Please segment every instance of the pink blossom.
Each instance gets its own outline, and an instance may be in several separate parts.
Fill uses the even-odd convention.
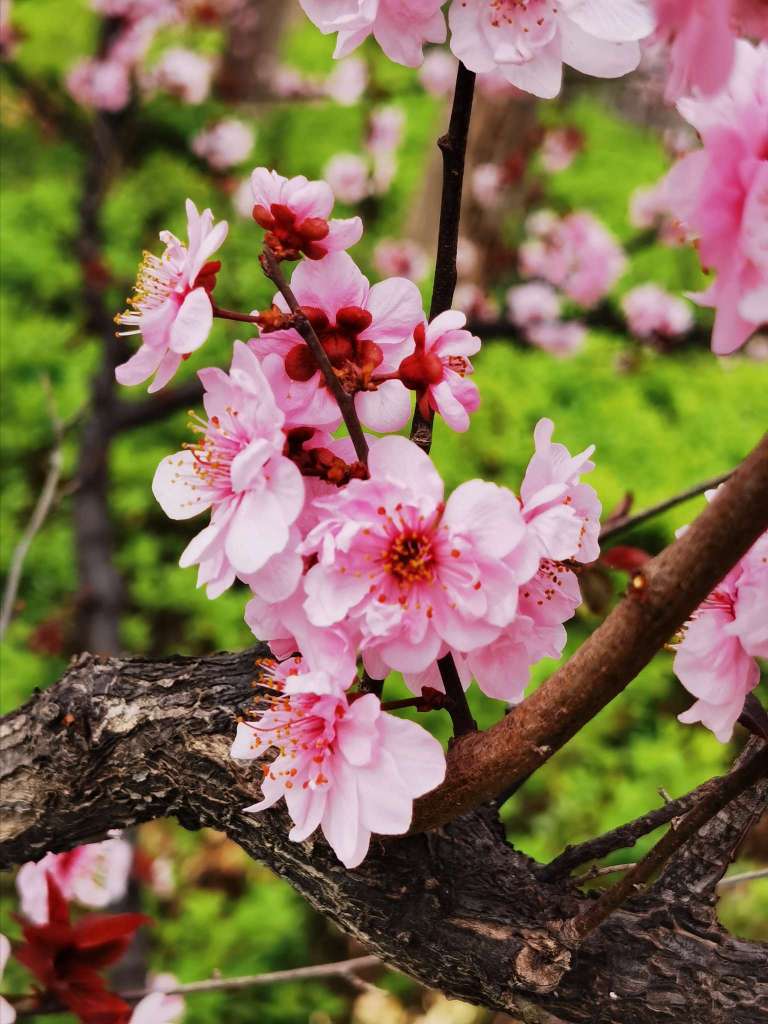
[[[123,109],[129,103],[131,92],[130,69],[120,61],[109,59],[102,60],[85,59],[78,62],[68,73],[66,79],[67,90],[76,102],[87,107],[113,112]]]
[[[554,5],[548,0],[453,0],[449,13],[452,52],[470,69],[477,72],[500,71],[510,84],[544,98],[552,98],[560,92],[563,62],[586,74],[609,78],[618,77],[636,68],[641,57],[638,42],[653,30],[653,20],[646,3],[641,0],[564,0]]]
[[[677,247],[683,245],[686,240],[685,232],[677,219],[665,186],[664,180],[655,185],[639,187],[634,190],[630,198],[629,219],[632,226],[644,230],[652,229],[658,231],[661,240],[666,246]]]
[[[507,309],[511,322],[519,327],[524,328],[538,323],[553,321],[559,317],[561,309],[561,301],[555,289],[543,282],[533,282],[514,286],[507,291],[506,296]]]
[[[355,406],[361,421],[375,430],[387,431],[401,428],[410,415],[410,397],[400,381],[392,379],[378,385],[371,379],[376,375],[393,374],[408,351],[412,331],[423,318],[421,296],[413,282],[398,277],[371,286],[348,254],[337,252],[318,262],[303,261],[293,272],[291,287],[337,372],[350,390],[356,390]],[[283,362],[279,386],[276,377],[274,386],[284,388],[298,418],[302,404],[306,411],[302,422],[314,426],[340,423],[340,416],[336,402],[329,390],[309,348],[295,329],[266,332],[250,343],[261,360],[270,353],[280,356]],[[273,301],[281,308],[287,310],[284,299],[278,294]]]
[[[418,73],[419,80],[426,91],[432,95],[440,97],[447,97],[451,95],[453,90],[457,72],[458,62],[449,52],[441,48],[434,48],[427,52]]]
[[[473,198],[484,209],[493,209],[499,205],[506,182],[504,169],[501,165],[492,163],[483,163],[474,168],[471,179],[471,189]]]
[[[116,317],[116,323],[127,329],[117,332],[122,335],[142,334],[142,345],[130,359],[115,370],[118,383],[129,385],[142,383],[154,374],[149,392],[157,392],[173,377],[182,360],[202,345],[209,335],[213,321],[213,308],[210,295],[220,263],[209,259],[227,237],[228,225],[223,221],[214,227],[213,216],[208,208],[201,215],[192,200],[186,202],[189,245],[185,245],[169,231],[162,231],[159,237],[167,246],[161,258],[145,252],[138,274],[133,297],[128,301],[131,308]]]
[[[441,8],[442,0],[300,0],[302,8],[313,23],[325,34],[338,33],[334,57],[339,58],[348,55],[371,34],[387,56],[393,61],[411,67],[419,66],[423,58],[423,43],[428,42],[441,43],[446,37],[445,23]]]
[[[480,256],[477,245],[469,239],[465,237],[460,236],[458,240],[457,254],[456,256],[457,272],[459,279],[471,277],[477,272],[480,262]]]
[[[241,163],[250,156],[255,140],[252,128],[244,122],[235,118],[227,118],[200,132],[193,139],[191,145],[192,151],[216,170],[223,170]]]
[[[584,139],[582,133],[577,129],[570,127],[552,128],[547,131],[541,144],[540,155],[542,165],[545,171],[551,174],[558,173],[568,168],[584,146]]]
[[[171,975],[161,975],[153,979],[151,986],[154,990],[138,1002],[134,1008],[128,1024],[178,1024],[185,1011],[185,1001],[181,995],[169,995],[166,990],[175,988],[178,984],[176,978]]]
[[[367,143],[368,148],[374,152],[389,152],[394,150],[400,145],[405,124],[405,113],[399,106],[387,105],[375,109],[370,115]]]
[[[587,334],[587,330],[583,323],[573,320],[568,321],[554,320],[531,324],[526,331],[526,337],[529,343],[557,357],[563,358],[571,356],[582,348]]]
[[[365,61],[356,57],[350,57],[338,63],[326,80],[324,88],[327,95],[336,102],[344,106],[351,106],[358,102],[364,94],[368,81],[368,71]]]
[[[287,597],[297,585],[303,565],[295,552],[298,535],[292,528],[304,504],[304,484],[297,466],[283,455],[285,436],[283,432],[284,415],[257,360],[246,344],[236,341],[230,374],[217,369],[202,370],[198,374],[205,388],[204,403],[208,420],[199,420],[200,441],[161,461],[153,479],[153,492],[167,515],[174,519],[186,519],[211,508],[211,523],[188,544],[179,561],[182,567],[199,564],[198,586],[205,585],[211,599],[230,587],[237,575],[273,601]]]
[[[16,1017],[16,1011],[12,1005],[0,995],[0,1021],[4,1024],[14,1024]],[[2,981],[6,963],[11,953],[11,945],[8,939],[4,934],[0,934],[0,981]]]
[[[159,61],[146,77],[146,83],[149,88],[167,92],[188,104],[197,105],[205,100],[210,91],[214,69],[214,60],[182,47],[175,47],[165,51]]]
[[[622,248],[614,237],[597,219],[587,212],[576,212],[559,219],[548,211],[543,211],[527,220],[526,225],[532,236],[520,246],[519,255],[521,273],[528,277],[540,277],[559,288],[569,297],[586,308],[593,306],[608,293],[624,271],[627,262]]]
[[[650,283],[633,288],[623,297],[621,305],[631,332],[641,338],[650,338],[657,336],[668,338],[676,337],[688,332],[693,324],[693,316],[687,303],[654,284]]]
[[[429,269],[430,264],[428,256],[420,245],[408,239],[383,239],[374,249],[372,256],[373,266],[381,276],[400,276],[416,282],[423,280]]]
[[[673,669],[681,683],[697,700],[678,720],[687,724],[700,722],[712,731],[721,742],[727,742],[731,737],[735,723],[742,712],[747,694],[758,685],[761,671],[755,659],[768,657],[768,617],[765,613],[768,602],[768,533],[765,533],[700,606],[685,628],[675,656]]]
[[[272,670],[276,694],[268,708],[251,721],[240,722],[231,751],[233,758],[263,758],[273,748],[279,752],[264,768],[261,801],[245,809],[253,813],[272,807],[283,797],[294,825],[289,834],[291,840],[302,843],[320,826],[327,841],[347,868],[357,867],[367,854],[372,833],[395,835],[406,833],[411,821],[413,800],[439,785],[445,774],[445,756],[439,743],[419,725],[383,712],[378,698],[372,693],[349,699],[342,686],[323,671],[306,671],[299,658]]]
[[[357,243],[362,235],[362,222],[359,217],[344,219],[329,219],[334,203],[334,195],[331,186],[323,181],[310,181],[302,175],[288,178],[260,166],[252,172],[251,179],[253,202],[253,216],[257,223],[268,232],[266,239],[271,248],[283,258],[296,259],[302,253],[312,260],[321,259],[329,253],[343,250]]]
[[[718,276],[706,292],[690,296],[699,304],[717,309],[711,349],[721,356],[737,350],[757,328],[768,322],[768,43],[755,47],[745,42],[738,42],[735,68],[726,89],[712,99],[701,101],[689,99],[680,102],[677,109],[699,131],[704,148],[681,159],[666,178],[667,199],[691,234],[698,238],[698,249],[703,266]]]
[[[474,372],[469,356],[478,352],[481,346],[480,339],[465,330],[466,316],[461,312],[450,310],[439,315],[429,324],[421,323],[415,328],[413,336],[414,350],[400,364],[398,372],[400,378],[407,387],[417,392],[419,407],[426,418],[431,412],[438,412],[449,427],[462,433],[469,428],[469,414],[478,408],[480,400],[477,386],[465,377]]]
[[[492,322],[498,315],[498,307],[494,298],[477,285],[469,282],[463,282],[457,286],[454,293],[453,304],[455,308],[465,313],[468,319],[483,322]]]
[[[348,153],[339,153],[330,159],[323,170],[323,175],[338,200],[351,205],[358,203],[370,193],[369,170],[366,160],[356,154]]]
[[[731,73],[734,59],[734,38],[731,26],[731,0],[654,0],[657,28],[655,38],[670,44],[670,71],[665,94],[667,99],[673,101],[684,95],[694,94],[713,95],[724,87]]]
[[[369,457],[370,480],[353,480],[336,494],[314,502],[324,516],[300,548],[305,555],[319,558],[303,579],[308,620],[318,628],[342,624],[349,635],[356,638],[368,671],[376,678],[385,677],[389,669],[420,673],[445,652],[448,644],[459,650],[470,651],[495,639],[516,613],[518,584],[532,576],[538,563],[537,542],[528,535],[514,493],[478,479],[461,485],[445,503],[442,482],[428,456],[404,437],[388,436],[372,444]]]
[[[16,879],[16,885],[21,905],[21,913],[33,924],[45,924],[48,919],[48,891],[46,877],[49,873],[58,885],[65,899],[89,907],[101,909],[122,898],[126,891],[133,857],[131,845],[122,838],[115,837],[99,843],[84,845],[62,854],[47,853],[39,862],[28,862],[19,869]]]
[[[581,483],[580,476],[593,470],[595,465],[589,460],[595,445],[590,446],[578,455],[572,456],[565,445],[551,442],[555,424],[544,417],[537,424],[534,431],[535,452],[530,461],[521,488],[522,512],[524,520],[539,542],[541,557],[557,562],[569,559],[585,563],[593,562],[599,555],[599,539],[601,505],[596,493],[590,485]]]

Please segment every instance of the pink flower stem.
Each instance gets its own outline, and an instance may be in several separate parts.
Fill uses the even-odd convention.
[[[296,328],[310,349],[325,379],[327,385],[337,402],[359,460],[366,466],[368,457],[368,445],[354,405],[354,397],[346,392],[336,374],[332,365],[313,328],[307,319],[280,268],[279,263],[269,246],[265,245],[262,252],[260,261],[265,274],[277,287],[294,315]]]
[[[255,324],[260,324],[261,318],[257,315],[244,314],[214,306],[213,311],[214,317],[227,320]]]

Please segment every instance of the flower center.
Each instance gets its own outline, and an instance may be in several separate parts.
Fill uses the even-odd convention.
[[[371,341],[360,339],[359,335],[369,328],[372,322],[372,316],[368,311],[356,306],[343,307],[336,312],[336,322],[332,324],[326,314],[318,308],[302,306],[302,310],[313,328],[334,369],[350,391],[364,389],[376,367],[382,362],[383,355],[378,345]],[[319,369],[316,359],[307,345],[302,341],[288,352],[285,359],[285,371],[292,380],[305,382],[311,379]]]
[[[264,240],[279,259],[295,260],[301,256],[302,252],[310,259],[320,259],[326,254],[326,248],[318,244],[329,235],[329,223],[321,217],[311,217],[297,222],[295,213],[285,204],[272,204],[269,209],[257,203],[253,208],[252,215],[255,221],[268,232]]]
[[[518,59],[527,60],[533,56],[531,51],[549,43],[555,34],[557,17],[559,13],[557,3],[552,0],[489,0],[489,19],[491,27],[500,28],[512,28],[515,33],[515,44],[518,51]]]
[[[408,584],[419,582],[431,583],[435,577],[435,560],[431,536],[421,531],[407,530],[398,535],[392,540],[384,558],[384,568],[401,583]]]
[[[231,465],[234,458],[243,448],[247,442],[238,437],[235,431],[224,427],[219,417],[214,415],[208,422],[192,413],[191,429],[202,436],[198,441],[182,446],[193,453],[195,459],[193,469],[196,476],[205,487],[230,494],[231,490]],[[236,423],[237,410],[228,407],[226,411],[230,424]]]

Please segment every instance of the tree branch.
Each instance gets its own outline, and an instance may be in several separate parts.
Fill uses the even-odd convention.
[[[457,278],[456,264],[466,148],[474,94],[475,74],[459,63],[448,132],[437,140],[443,157],[443,180],[435,272],[429,316],[430,321],[451,307]],[[433,414],[431,410],[426,418],[421,413],[417,403],[410,432],[410,439],[428,454],[431,447]]]
[[[266,276],[276,285],[296,319],[296,329],[310,349],[322,373],[328,387],[336,400],[353,444],[358,458],[363,464],[367,464],[368,454],[368,446],[355,408],[354,397],[346,392],[313,328],[307,319],[283,274],[277,261],[269,246],[265,245],[262,252],[261,263]]]
[[[119,432],[154,423],[164,419],[176,412],[187,409],[201,400],[203,395],[202,383],[196,377],[183,383],[138,400],[117,400],[115,407],[113,431]]]
[[[161,816],[176,816],[187,828],[216,827],[292,883],[308,901],[389,964],[448,994],[529,1020],[547,1020],[550,1015],[569,1024],[669,1024],[671,1019],[699,1024],[763,1024],[768,1005],[768,948],[729,937],[715,922],[703,932],[687,910],[654,890],[622,907],[569,958],[570,970],[559,974],[555,992],[541,950],[553,923],[575,917],[595,903],[569,881],[541,883],[535,862],[508,847],[492,809],[479,810],[432,833],[385,840],[374,838],[367,860],[353,872],[341,866],[319,834],[302,843],[291,843],[284,811],[245,815],[241,809],[259,797],[260,766],[234,761],[228,756],[238,714],[252,704],[264,646],[241,654],[153,661],[80,657],[58,683],[0,722],[0,778],[5,805],[0,813],[0,864],[6,866],[104,837],[107,831]]]
[[[413,830],[435,827],[522,782],[619,694],[635,677],[768,527],[768,433],[682,536],[649,563],[635,577],[631,591],[561,669],[489,731],[463,737],[448,754],[449,769],[445,783],[416,803]]]
[[[709,490],[714,490],[731,477],[731,471],[698,484],[634,515],[626,515],[604,525],[600,532],[600,543],[613,539],[617,535],[632,529],[657,516]]]

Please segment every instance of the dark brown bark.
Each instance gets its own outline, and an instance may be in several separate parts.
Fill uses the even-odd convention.
[[[0,862],[5,866],[103,837],[109,828],[123,828],[155,817],[174,815],[188,828],[218,828],[292,883],[312,904],[389,963],[449,994],[541,1024],[552,1019],[589,1024],[759,1024],[768,1014],[768,948],[729,937],[710,917],[697,914],[695,894],[679,903],[681,883],[674,878],[613,914],[570,959],[564,952],[556,991],[552,991],[549,951],[558,943],[550,928],[588,907],[592,901],[566,879],[549,885],[537,879],[535,863],[507,845],[492,809],[479,809],[434,832],[374,844],[361,868],[347,872],[318,836],[300,845],[289,842],[283,812],[247,815],[240,810],[258,795],[260,769],[232,761],[228,754],[237,714],[253,701],[259,648],[242,654],[161,661],[79,658],[61,681],[6,718],[0,726],[0,776],[5,805],[0,818]],[[765,787],[754,787],[748,795],[752,807],[766,804]]]

